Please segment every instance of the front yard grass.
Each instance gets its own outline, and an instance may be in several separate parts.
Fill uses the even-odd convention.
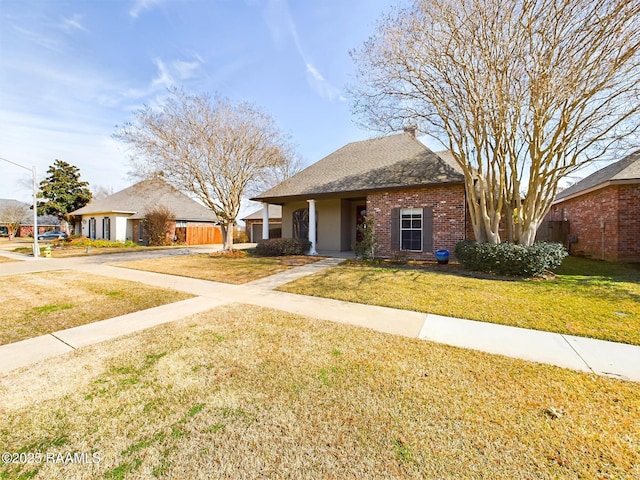
[[[4,263],[13,262],[18,261],[7,257],[5,257],[0,255],[0,263]]]
[[[228,306],[101,344],[8,374],[0,379],[0,442],[4,451],[49,454],[86,453],[87,463],[0,464],[0,478],[259,478],[296,479],[343,478],[373,479],[382,478],[640,478],[640,403],[636,384],[367,330],[244,305]]]
[[[145,285],[140,283],[115,279],[72,271],[48,272],[23,274],[3,277],[0,292],[0,345],[6,344],[81,325],[189,298],[190,294]]]
[[[554,280],[523,280],[474,277],[452,266],[432,266],[432,268],[352,265],[340,266],[303,278],[278,288],[283,291],[410,310],[488,322],[640,345],[640,270],[628,265],[567,257]]]
[[[251,255],[242,257],[228,257],[219,255],[197,254],[136,261],[113,263],[117,266],[160,273],[234,284],[242,284],[278,273],[294,267],[317,261],[321,257],[297,256],[269,257],[259,257]]]

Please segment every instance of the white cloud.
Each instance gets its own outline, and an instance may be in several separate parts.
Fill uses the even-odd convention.
[[[175,84],[175,80],[169,69],[165,63],[160,59],[156,59],[154,62],[158,70],[158,76],[152,80],[151,85],[151,90],[153,91],[162,88],[166,88],[171,86]]]
[[[25,28],[13,25],[13,29],[17,32],[21,34],[28,40],[41,46],[48,50],[56,52],[61,52],[62,50],[60,40],[52,36],[48,36],[41,33],[32,31]]]
[[[340,95],[340,90],[327,81],[317,69],[312,64],[308,63],[306,64],[307,82],[314,91],[322,98],[333,101],[337,98],[342,101],[345,101],[344,97]]]
[[[330,83],[309,60],[302,47],[294,20],[291,14],[286,0],[269,0],[265,9],[265,18],[273,40],[278,47],[282,48],[288,37],[292,41],[301,59],[305,66],[307,75],[307,82],[311,89],[315,92],[322,98],[332,101],[336,99],[344,101],[344,97],[340,95],[340,90]]]
[[[0,123],[3,127],[0,137],[0,156],[29,167],[35,164],[38,182],[46,176],[46,171],[55,159],[61,159],[79,167],[82,178],[92,184],[109,184],[119,189],[127,185],[128,160],[119,142],[111,138],[112,127],[108,125],[91,125],[82,119],[74,120],[70,119],[53,122],[48,118],[37,115],[11,111],[0,111]],[[28,201],[31,194],[30,181],[26,185],[24,180],[31,177],[29,173],[17,167],[1,162],[0,168],[3,178],[3,198],[13,198]]]
[[[185,60],[174,60],[168,62],[160,58],[156,58],[153,62],[156,66],[157,70],[157,74],[146,88],[131,88],[125,91],[124,97],[137,100],[153,95],[170,87],[179,85],[180,83],[200,76],[203,63],[202,57],[194,53],[193,60],[189,61]]]
[[[66,32],[69,32],[75,29],[76,30],[87,32],[87,30],[81,22],[82,16],[78,14],[74,14],[71,18],[63,18],[62,20],[61,29]]]
[[[141,12],[148,10],[164,2],[166,0],[134,0],[132,6],[129,11],[129,15],[133,18],[138,18]]]

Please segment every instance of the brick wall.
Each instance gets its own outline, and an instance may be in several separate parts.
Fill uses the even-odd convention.
[[[444,185],[371,194],[367,196],[367,211],[374,214],[378,244],[378,255],[385,257],[392,256],[391,243],[391,212],[393,208],[416,208],[429,207],[433,209],[433,250],[444,248],[448,249],[453,257],[454,244],[465,238],[465,214],[466,210],[464,189],[464,185]],[[422,259],[435,259],[434,252],[404,252],[411,258]]]
[[[618,196],[619,214],[618,259],[640,261],[640,183],[633,185],[622,185],[618,186],[619,198]]]
[[[640,260],[640,184],[633,185],[613,185],[573,198],[552,206],[547,219],[552,220],[569,220],[570,228],[570,234],[578,236],[578,242],[572,245],[572,253],[584,255],[594,258],[609,260]]]

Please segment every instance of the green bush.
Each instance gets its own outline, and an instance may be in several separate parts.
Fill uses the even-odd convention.
[[[312,243],[304,239],[280,238],[272,239],[264,240],[258,243],[255,251],[258,256],[273,256],[296,255],[304,254],[309,251]]]
[[[499,244],[479,243],[465,240],[457,243],[455,249],[456,257],[464,267],[470,270],[489,272],[504,275],[509,275],[525,277],[538,277],[543,275],[545,271],[554,269],[560,266],[567,253],[562,244],[556,243],[539,242],[527,247],[506,242]]]
[[[372,216],[367,216],[365,222],[362,224],[357,225],[357,231],[361,236],[362,240],[353,246],[353,250],[356,257],[365,260],[374,260],[378,245],[378,239],[375,233],[375,223]]]
[[[129,239],[124,242],[118,241],[111,241],[102,239],[98,239],[94,240],[81,236],[75,235],[63,241],[67,246],[74,247],[89,247],[87,246],[98,248],[111,248],[134,247],[138,247],[139,245]]]

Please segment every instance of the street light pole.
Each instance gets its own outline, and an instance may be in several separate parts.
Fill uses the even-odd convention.
[[[36,169],[35,165],[31,168],[1,157],[0,159],[19,167],[28,170],[32,172],[33,205],[33,253],[34,258],[38,258],[40,255],[40,253],[37,235],[38,235],[37,212],[37,194],[36,173]]]

